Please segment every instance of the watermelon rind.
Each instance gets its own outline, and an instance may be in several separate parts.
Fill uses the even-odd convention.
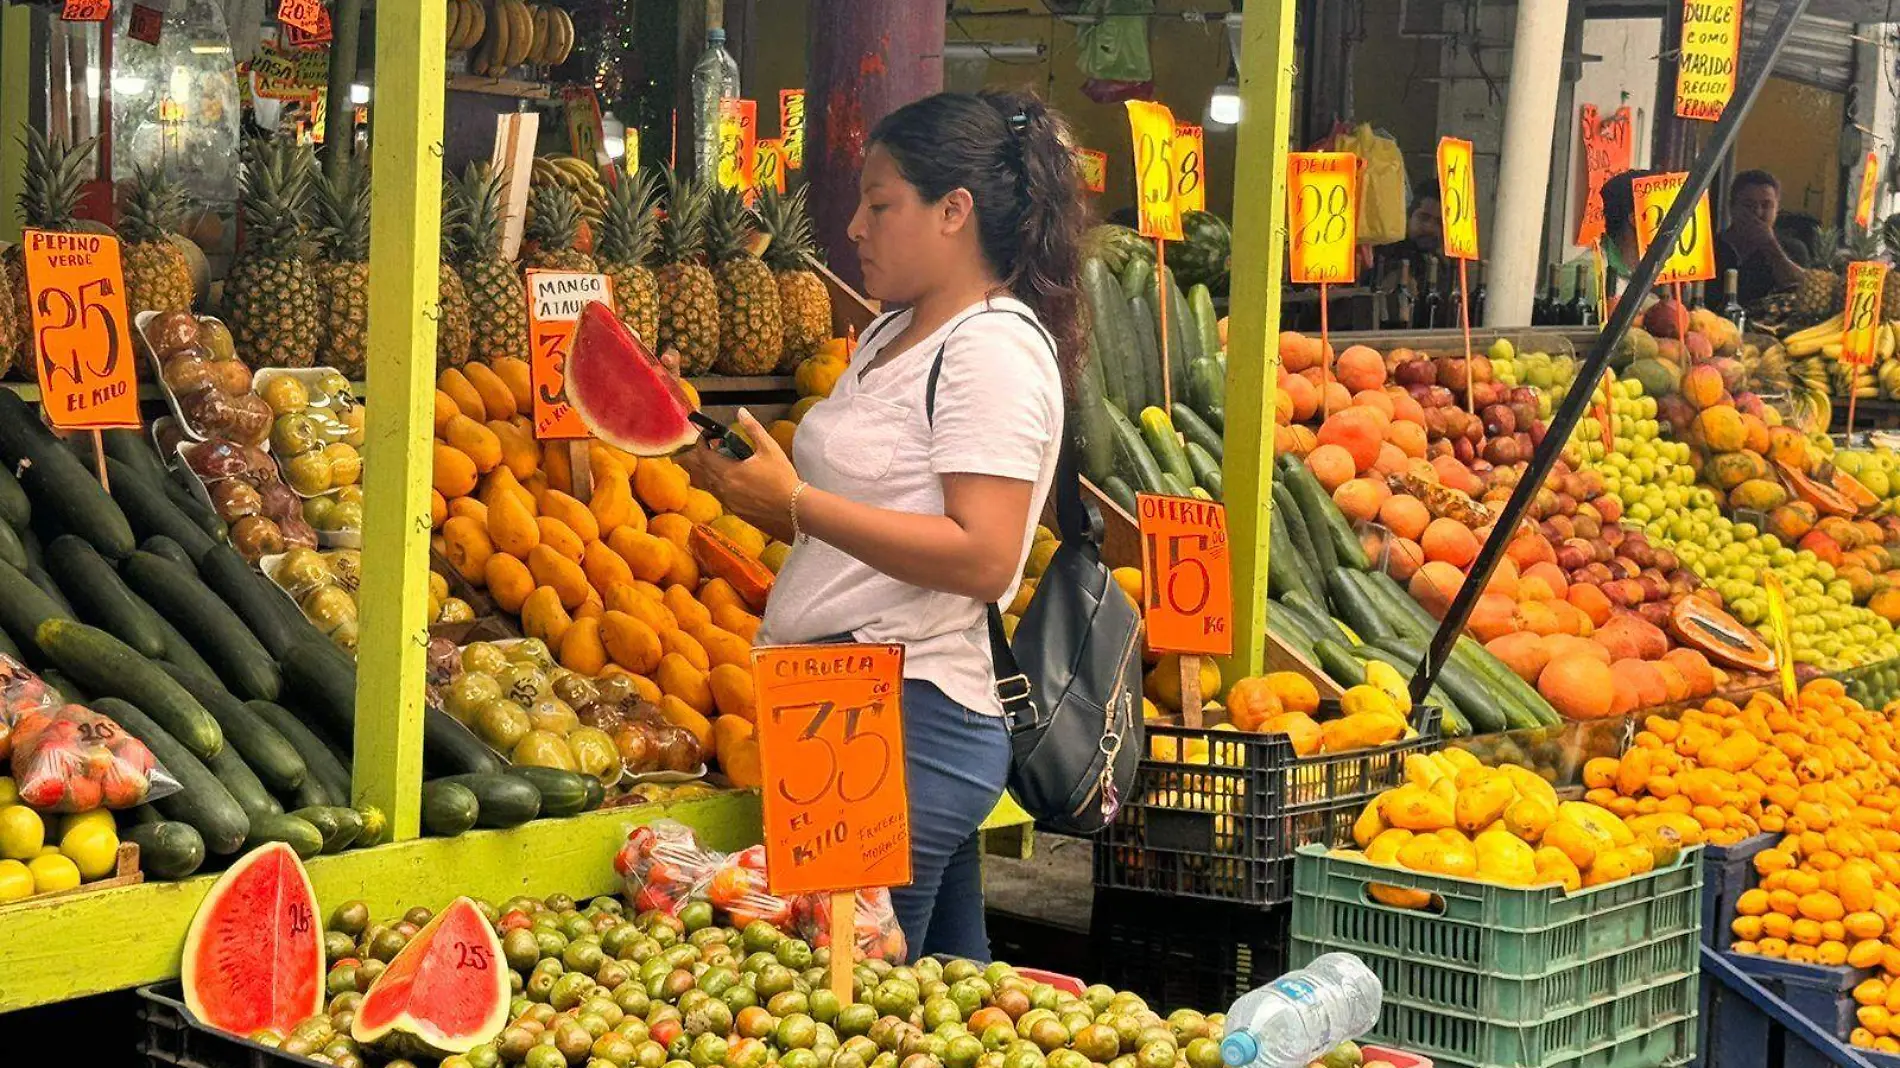
[[[499,1035],[507,1023],[512,997],[506,964],[496,932],[474,902],[465,897],[457,899],[414,935],[367,990],[352,1022],[351,1035],[359,1044],[370,1045],[394,1035],[407,1035],[442,1054],[466,1053]],[[425,979],[445,985],[454,995],[487,1002],[486,1011],[473,1023],[453,1034],[427,1012],[417,1012],[416,998],[432,990],[417,991]],[[439,932],[453,920],[453,940],[437,945]],[[426,978],[421,969],[433,969]]]
[[[325,964],[321,928],[314,892],[300,859],[286,843],[269,843],[247,853],[214,882],[188,927],[181,971],[185,1004],[193,1016],[210,1027],[245,1036],[267,1029],[284,1033],[323,1009]]]
[[[592,302],[583,309],[565,369],[565,393],[586,429],[600,440],[639,457],[669,456],[694,445],[700,435],[688,418],[694,407],[678,382],[603,303]]]

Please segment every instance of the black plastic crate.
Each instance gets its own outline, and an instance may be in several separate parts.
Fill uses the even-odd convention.
[[[1097,887],[1262,905],[1291,900],[1293,854],[1301,844],[1335,845],[1349,840],[1352,823],[1370,798],[1403,782],[1406,756],[1442,749],[1439,708],[1420,705],[1412,714],[1417,737],[1373,749],[1297,758],[1286,735],[1148,724],[1148,750],[1139,766],[1136,782],[1111,825],[1095,837],[1094,880]],[[1325,700],[1315,717],[1322,721],[1339,716],[1338,702]]]
[[[1192,1008],[1202,1012],[1224,1012],[1237,997],[1284,974],[1287,969],[1291,905],[1259,906],[1213,901],[1176,901],[1157,908],[1157,899],[1151,894],[1100,889],[1096,891],[1089,940],[1097,957],[1092,974],[1098,981],[1139,994],[1156,1010],[1164,1014],[1178,1008]]]
[[[137,1044],[144,1064],[153,1068],[282,1068],[286,1066],[322,1067],[321,1062],[289,1054],[207,1026],[193,1016],[183,1002],[181,985],[176,981],[138,988],[142,1036]]]

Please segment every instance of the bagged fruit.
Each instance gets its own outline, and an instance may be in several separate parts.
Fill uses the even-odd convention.
[[[78,704],[67,703],[61,694],[15,661],[0,654],[0,696],[4,697],[4,720],[11,739],[10,769],[22,803],[44,812],[75,813],[102,808],[125,809],[174,793],[181,787],[159,764],[146,746],[107,717]]]
[[[761,844],[725,857],[706,886],[706,896],[713,905],[729,914],[733,926],[742,928],[761,920],[775,927],[788,927],[793,917],[793,902],[770,893],[767,888],[765,847]]]
[[[703,897],[703,891],[725,858],[720,853],[702,848],[691,829],[675,821],[663,820],[633,830],[615,858],[615,869],[623,879],[626,898],[637,911],[656,909],[675,914],[696,895]]]
[[[857,951],[867,960],[882,960],[895,964],[907,961],[907,942],[896,917],[889,890],[882,887],[857,891],[854,927]],[[830,896],[825,894],[805,894],[793,899],[792,930],[816,949],[831,945]]]

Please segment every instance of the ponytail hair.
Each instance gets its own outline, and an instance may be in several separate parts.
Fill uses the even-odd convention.
[[[981,250],[1010,293],[1031,308],[1056,342],[1058,362],[1066,383],[1073,383],[1086,357],[1087,339],[1080,294],[1081,242],[1087,219],[1067,124],[1032,94],[986,92],[978,94],[942,93],[911,103],[885,117],[874,129],[868,143],[885,147],[902,175],[927,202],[936,202],[960,187],[972,196]]]

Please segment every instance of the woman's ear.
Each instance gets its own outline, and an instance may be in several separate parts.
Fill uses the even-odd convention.
[[[939,203],[939,208],[942,231],[946,236],[957,234],[974,219],[974,202],[972,196],[967,189],[959,187],[950,191]]]

